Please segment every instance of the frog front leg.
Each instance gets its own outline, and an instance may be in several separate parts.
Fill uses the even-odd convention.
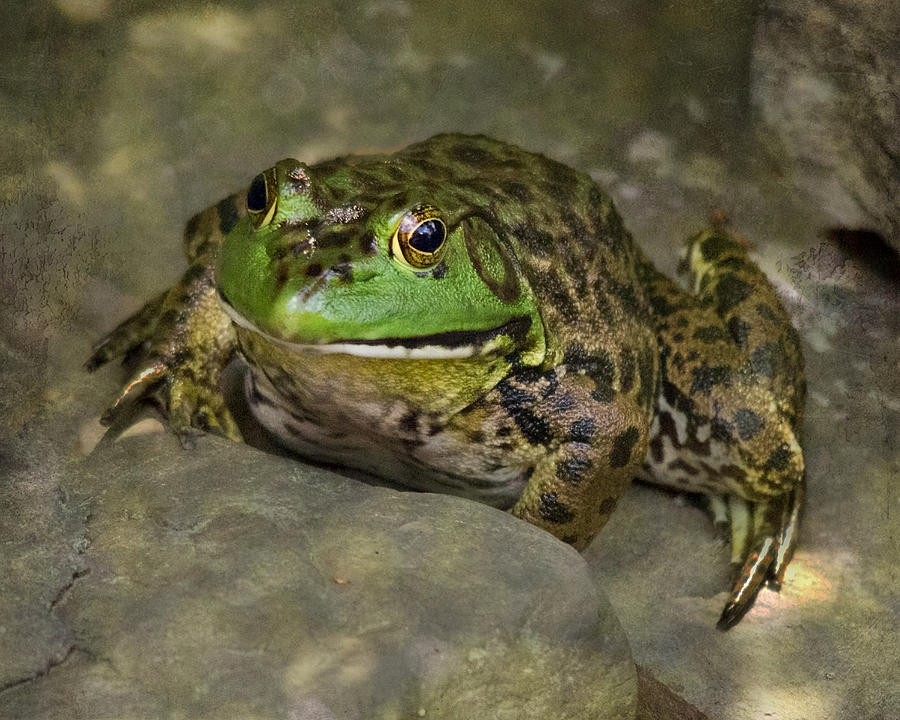
[[[98,342],[84,367],[90,371],[120,356],[139,355],[139,366],[100,421],[109,426],[126,415],[126,410],[139,400],[146,398],[155,400],[166,416],[169,427],[186,446],[199,431],[212,431],[240,441],[240,435],[220,389],[221,374],[236,352],[236,341],[230,319],[220,306],[214,276],[215,265],[224,230],[221,203],[192,218],[185,232],[185,250],[192,264],[171,289],[160,294]]]
[[[590,368],[563,365],[545,372],[526,370],[502,381],[475,406],[456,418],[449,430],[478,428],[479,436],[488,436],[482,442],[493,442],[506,463],[520,467],[527,479],[524,489],[511,509],[512,514],[546,530],[558,538],[580,550],[586,547],[605,523],[628,486],[647,451],[649,425],[646,409],[640,406],[634,396],[613,391],[609,385],[591,376]]]

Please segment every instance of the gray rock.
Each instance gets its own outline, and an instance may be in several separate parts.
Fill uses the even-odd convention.
[[[69,554],[65,542],[37,545],[39,551],[66,561],[39,562],[15,544],[21,607],[4,616],[25,618],[32,642],[25,658],[24,643],[0,645],[0,717],[119,717],[388,718],[625,718],[634,716],[637,683],[626,639],[578,553],[550,536],[499,511],[459,499],[379,488],[214,438],[203,438],[194,451],[183,451],[170,436],[157,432],[101,443],[86,463],[73,465],[58,481],[65,492],[49,504],[69,510],[75,551]],[[44,527],[29,523],[30,532],[44,532]],[[48,570],[67,567],[64,578]]]
[[[900,196],[900,98],[896,82],[900,76],[899,3],[876,0],[777,0],[767,4],[754,47],[752,92],[765,129],[769,134],[770,156],[784,162],[783,172],[811,206],[817,208],[834,225],[877,230],[896,247],[900,249],[900,215],[896,199]]]

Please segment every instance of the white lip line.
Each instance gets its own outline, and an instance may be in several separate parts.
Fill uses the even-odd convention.
[[[261,330],[239,313],[226,301],[220,295],[220,304],[234,323],[263,337],[274,344],[288,349],[313,352],[324,354],[346,354],[359,357],[378,359],[454,359],[474,357],[479,354],[480,346],[466,345],[452,348],[435,345],[412,348],[398,345],[392,346],[382,345],[347,343],[310,344],[295,343],[273,336]]]

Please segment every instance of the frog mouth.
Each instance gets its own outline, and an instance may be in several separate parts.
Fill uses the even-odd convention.
[[[371,339],[346,339],[317,343],[296,342],[277,337],[259,328],[235,309],[220,290],[219,295],[221,306],[235,324],[264,338],[271,343],[290,350],[313,352],[323,354],[343,354],[376,359],[458,359],[487,355],[497,352],[505,353],[524,344],[533,320],[527,315],[515,316],[494,328],[452,331],[405,337],[390,337]]]

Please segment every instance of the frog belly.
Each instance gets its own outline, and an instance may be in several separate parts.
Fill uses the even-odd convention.
[[[282,396],[264,375],[250,370],[245,375],[245,392],[248,404],[256,420],[268,430],[283,447],[300,456],[317,462],[352,468],[415,490],[457,495],[503,509],[513,507],[527,483],[528,474],[517,468],[500,465],[495,458],[478,456],[469,443],[461,442],[448,433],[439,433],[423,441],[414,442],[384,434],[372,426],[323,422],[316,412],[297,407]],[[451,473],[445,469],[450,467],[464,471]]]

